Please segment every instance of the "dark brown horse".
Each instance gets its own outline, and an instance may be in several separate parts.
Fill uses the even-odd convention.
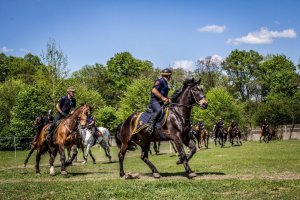
[[[189,159],[193,156],[196,151],[196,146],[189,134],[190,130],[190,121],[192,106],[197,104],[206,109],[208,105],[202,90],[199,86],[201,80],[195,82],[193,78],[185,81],[183,87],[172,96],[172,103],[169,108],[169,113],[166,119],[166,123],[162,126],[163,132],[163,136],[162,140],[172,140],[179,152],[179,159],[176,164],[184,164],[185,171],[190,178],[197,176],[191,169],[188,163]],[[151,170],[155,178],[159,178],[160,174],[154,165],[149,160],[148,155],[151,141],[157,141],[155,134],[148,134],[146,128],[142,129],[138,133],[132,134],[138,119],[139,113],[135,113],[130,116],[121,124],[119,126],[116,133],[116,140],[117,144],[120,149],[118,156],[119,156],[120,177],[123,177],[125,174],[123,166],[123,163],[125,156],[127,150],[132,148],[132,144],[137,143],[141,148],[141,158],[148,166]],[[183,146],[183,143],[190,148],[190,152],[188,156],[185,153]]]
[[[231,128],[233,127],[229,127],[228,130],[228,132],[229,140],[232,146],[234,145],[234,140],[236,139],[237,146],[238,145],[242,145],[241,138],[241,132],[239,128],[235,126],[236,127]]]
[[[269,143],[270,140],[275,137],[276,133],[275,134],[275,130],[274,130],[267,125],[268,126],[262,126],[260,140],[260,144],[262,141],[261,142],[262,138],[265,143]]]
[[[50,165],[50,175],[55,175],[53,164],[58,151],[60,153],[61,163],[61,175],[66,175],[67,174],[66,170],[66,166],[72,163],[78,152],[73,152],[72,159],[66,162],[65,147],[69,146],[73,146],[74,144],[78,144],[78,141],[82,139],[78,135],[77,127],[79,123],[84,126],[87,122],[87,116],[89,112],[90,107],[88,105],[84,105],[77,108],[73,113],[69,115],[64,119],[62,120],[55,130],[54,137],[53,141],[50,142],[45,139],[50,124],[45,125],[42,129],[39,135],[38,141],[34,147],[37,151],[35,168],[37,174],[40,174],[40,169],[39,164],[41,155],[48,151],[50,155],[49,163]]]

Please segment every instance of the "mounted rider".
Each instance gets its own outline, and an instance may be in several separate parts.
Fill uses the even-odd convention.
[[[74,98],[75,92],[75,88],[71,86],[67,89],[67,95],[60,98],[58,102],[55,107],[56,109],[56,114],[50,127],[46,139],[50,142],[51,142],[54,130],[55,130],[57,123],[59,120],[64,118],[70,113],[71,109],[75,108],[76,106],[76,99]]]
[[[91,107],[90,110],[90,114],[88,115],[87,124],[87,128],[88,128],[95,139],[95,142],[99,136],[102,136],[102,134],[96,126],[95,123],[95,118],[92,113],[93,113],[93,109]]]
[[[237,128],[237,122],[233,119],[232,118],[231,124],[229,128],[229,131],[234,130],[232,129]]]
[[[223,118],[219,118],[219,120],[214,126],[213,130],[216,132],[221,128],[224,127],[224,123],[222,119]]]
[[[171,101],[168,97],[169,88],[168,85],[168,81],[170,81],[172,73],[171,69],[166,68],[161,71],[161,78],[157,79],[154,83],[151,93],[150,105],[153,111],[149,121],[149,126],[147,130],[149,134],[152,134],[154,130],[154,126],[155,124],[158,119],[157,119],[161,113],[164,103],[170,103]],[[161,127],[162,126],[158,127],[157,127],[160,134],[162,132]]]
[[[269,129],[269,123],[267,119],[266,118],[263,120],[262,127],[262,131],[266,130],[267,132]]]
[[[201,120],[198,122],[198,126],[199,130],[203,130],[204,128],[204,124]]]

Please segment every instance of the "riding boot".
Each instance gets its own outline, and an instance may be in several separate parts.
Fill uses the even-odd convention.
[[[156,123],[157,114],[156,113],[152,114],[152,115],[149,120],[149,127],[147,128],[147,132],[150,134],[152,134],[154,129],[155,121]]]
[[[50,142],[52,141],[52,135],[54,128],[55,124],[51,124],[48,131],[46,138],[47,141]]]
[[[158,136],[160,139],[164,139],[165,138],[163,130],[161,126],[159,125],[155,127],[155,131],[153,132],[155,132],[155,136]]]

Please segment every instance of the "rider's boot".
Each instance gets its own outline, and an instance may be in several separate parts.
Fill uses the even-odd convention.
[[[155,131],[153,132],[155,132],[155,136],[158,137],[160,138],[158,139],[164,139],[165,138],[163,130],[161,126],[162,125],[158,125],[155,127]]]
[[[156,121],[157,114],[154,113],[154,115],[153,113],[149,120],[149,125],[147,129],[148,134],[152,134],[154,130],[155,121]]]

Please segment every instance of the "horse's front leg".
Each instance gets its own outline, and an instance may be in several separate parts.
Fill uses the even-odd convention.
[[[192,158],[195,153],[196,153],[197,149],[195,142],[193,139],[187,139],[183,141],[184,144],[189,147],[190,151],[187,157],[188,162],[191,158]]]
[[[49,150],[50,157],[49,161],[50,169],[49,171],[51,172],[49,172],[51,176],[54,176],[55,175],[54,164],[55,158],[57,154],[58,150],[58,148],[53,148],[51,152],[51,150]]]
[[[120,150],[118,155],[119,159],[120,177],[123,177],[125,175],[124,168],[124,163],[123,165],[124,160],[128,145],[128,143],[122,143]]]
[[[59,146],[59,150],[61,163],[61,174],[63,175],[67,175],[66,166],[66,158],[64,149],[64,147],[65,149],[64,144],[60,144]]]
[[[185,169],[185,171],[190,179],[191,178],[198,176],[193,172],[190,167],[188,163],[188,161],[185,151],[184,152],[183,144],[180,138],[176,135],[174,135],[171,139],[173,140],[179,154],[179,161],[178,159],[177,164],[183,164]]]
[[[91,150],[91,147],[88,152],[92,159],[94,165],[95,163],[96,165],[96,162]]]
[[[72,163],[75,159],[76,158],[78,153],[77,146],[78,145],[72,145],[72,149],[73,153],[70,159],[66,161],[66,166],[72,165]]]
[[[83,164],[86,164],[87,163],[87,159],[90,151],[91,145],[92,144],[88,144],[86,148],[86,154],[85,152]]]
[[[148,144],[141,145],[142,149],[141,155],[141,159],[146,163],[151,170],[154,177],[155,178],[160,178],[160,175],[158,171],[155,166],[154,166],[152,162],[150,162],[148,155],[149,154],[150,146],[150,142],[146,143]]]

